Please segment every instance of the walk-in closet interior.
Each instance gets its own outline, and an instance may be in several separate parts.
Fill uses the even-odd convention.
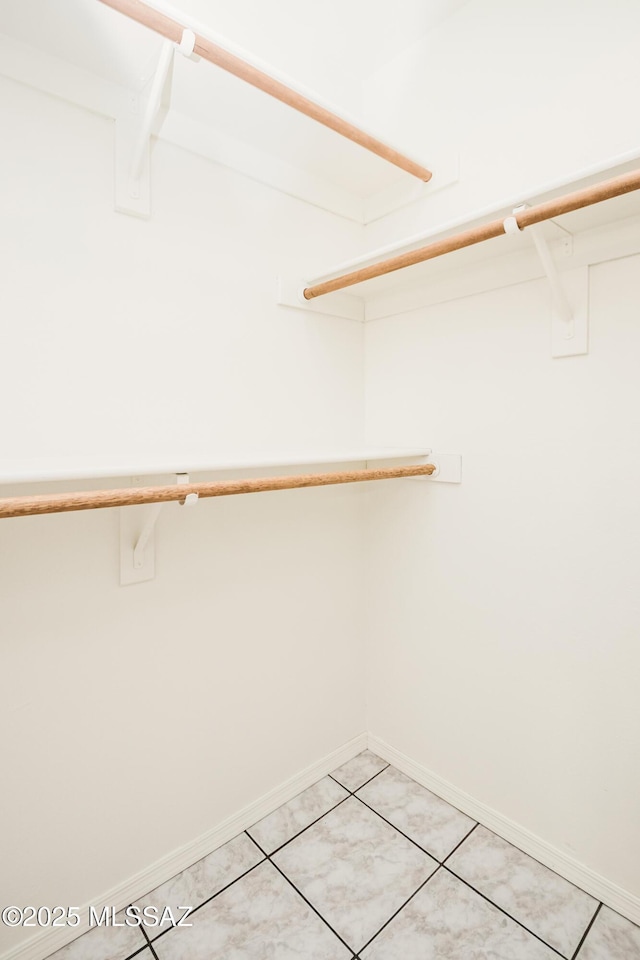
[[[638,122],[640,4],[633,0],[189,0],[4,0],[0,5],[0,553],[1,717],[0,960],[640,960],[640,129]]]

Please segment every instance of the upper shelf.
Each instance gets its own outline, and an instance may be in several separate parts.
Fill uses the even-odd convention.
[[[346,286],[343,290],[314,297],[309,303],[319,311],[324,300],[327,304],[327,312],[333,312],[329,305],[333,296],[359,298],[368,304],[397,292],[421,288],[444,276],[451,275],[463,280],[469,270],[497,258],[513,258],[532,249],[526,228],[519,233],[503,233],[501,223],[522,203],[534,207],[566,196],[571,193],[599,185],[610,179],[637,172],[640,157],[636,153],[614,159],[596,168],[576,173],[571,179],[534,189],[526,196],[505,200],[493,206],[443,224],[424,233],[371,252],[365,256],[337,265],[322,275],[307,279],[305,286],[311,288],[383,262],[457,236],[464,231],[478,231],[497,222],[501,232],[487,240],[447,252],[443,255]],[[590,235],[616,224],[618,234],[623,234],[622,225],[626,224],[630,232],[637,236],[637,219],[640,215],[640,191],[634,186],[633,191],[555,217],[539,224],[537,228],[549,242],[560,241],[566,246],[565,255],[572,256],[576,254],[575,238],[582,243],[582,255],[587,257]]]
[[[337,113],[291,84],[246,56],[233,51],[229,45],[211,37],[209,31],[189,26],[183,15],[176,11],[168,14],[157,6],[144,3],[139,0],[101,0],[101,2],[176,44],[188,43],[189,59],[201,58],[329,129],[424,182],[428,182],[433,175],[424,165],[398,151]]]
[[[428,447],[372,447],[337,450],[321,450],[313,452],[282,451],[275,455],[255,455],[251,457],[222,459],[182,456],[160,459],[88,458],[40,459],[14,461],[0,460],[0,484],[34,483],[76,480],[89,480],[122,477],[138,477],[182,473],[207,473],[330,464],[386,461],[427,457],[431,451]]]
[[[405,157],[426,170],[436,165],[433,182],[426,183],[294,109],[217,66],[177,56],[173,65],[173,75],[165,86],[164,113],[151,131],[155,135],[342,216],[362,222],[446,185],[455,175],[455,157]],[[65,0],[65,4],[53,4],[46,0],[5,0],[0,8],[0,73],[117,119],[125,106],[130,112],[132,95],[144,101],[165,41],[160,35],[103,4],[111,2],[124,10],[128,0]],[[384,131],[368,131],[366,121],[350,115],[357,100],[355,81],[351,92],[342,96],[340,83],[328,84],[328,97],[316,94],[202,24],[161,0],[153,0],[153,7],[174,14],[175,21],[188,28],[210,46],[220,45],[230,56],[243,58],[249,69],[269,75],[275,84],[286,83],[299,100],[313,101],[320,111],[328,111],[383,143],[388,143]],[[390,144],[391,150],[406,156],[403,144]],[[197,6],[190,0],[181,0],[188,9]],[[336,106],[328,102],[334,95],[339,99]],[[147,4],[135,3],[134,9],[146,8]]]

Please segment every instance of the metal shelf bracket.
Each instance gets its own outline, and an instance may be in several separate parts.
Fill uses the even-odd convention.
[[[543,233],[541,226],[537,224],[526,227],[531,237],[551,289],[551,354],[553,358],[588,354],[588,297],[589,279],[588,266],[560,272],[558,268],[549,244]],[[524,204],[513,209],[514,215],[505,219],[504,224],[505,234],[522,232],[515,215],[528,207]],[[565,244],[565,250],[570,254],[572,246]]]
[[[165,39],[151,75],[143,78],[140,91],[128,99],[128,107],[116,120],[115,183],[115,211],[148,219],[151,211],[150,184],[150,142],[152,134],[158,131],[169,108],[170,84],[175,51],[177,50],[190,60],[199,60],[194,54],[195,34],[189,30],[184,30],[180,44]]]
[[[164,504],[156,503],[148,505],[120,508],[120,584],[124,585],[151,580],[155,575],[155,528]],[[192,493],[187,495],[180,505],[191,506],[198,502],[198,493]],[[181,473],[175,475],[177,484],[189,484],[189,474]]]
[[[462,482],[462,456],[458,454],[452,454],[432,452],[425,459],[426,462],[434,464],[437,469],[429,476],[409,478],[414,481],[426,482],[431,483],[436,482],[453,483],[457,484]]]

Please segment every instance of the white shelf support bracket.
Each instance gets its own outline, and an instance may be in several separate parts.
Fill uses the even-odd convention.
[[[133,507],[120,507],[120,584],[125,585],[152,580],[155,575],[155,528],[163,507],[163,502]],[[198,493],[189,493],[179,504],[191,506],[198,502]],[[189,484],[189,477],[186,473],[176,474],[176,484]],[[134,478],[134,483],[139,482],[139,478]]]
[[[145,560],[145,551],[149,541],[154,533],[156,523],[163,505],[159,503],[150,505],[147,514],[147,518],[135,544],[133,552],[133,565],[136,570],[142,570]]]
[[[184,30],[180,45],[168,40],[164,41],[152,76],[143,83],[143,89],[149,88],[148,95],[144,96],[142,90],[130,98],[127,110],[116,119],[115,207],[117,211],[145,218],[149,217],[151,211],[150,196],[150,142],[152,134],[157,132],[168,109],[169,104],[164,102],[171,75],[175,51],[179,50],[186,58],[198,60],[193,54],[195,37],[192,31]]]
[[[310,284],[300,280],[289,280],[278,276],[277,281],[276,301],[278,305],[289,307],[308,312],[364,322],[365,316],[364,301],[356,296],[339,292],[328,294],[316,300],[307,300],[304,296],[304,288]]]
[[[197,503],[199,498],[197,493],[188,493],[184,500],[179,501],[180,506],[193,506]],[[190,484],[189,474],[185,473],[176,474],[176,484]]]
[[[159,503],[147,505],[122,507],[119,511],[120,519],[120,585],[127,585],[152,580],[155,575],[155,529],[163,504]],[[133,478],[134,486],[141,478]]]
[[[560,273],[548,242],[544,236],[540,225],[532,225],[526,228],[531,235],[537,253],[548,280],[551,291],[551,353],[553,358],[588,354],[588,294],[589,280],[588,267],[577,268]],[[526,208],[526,204],[513,209],[514,216],[507,218],[504,222],[505,233],[517,233],[521,231],[514,214]]]
[[[461,455],[455,454],[442,454],[435,452],[428,458],[428,462],[432,463],[436,466],[436,470],[427,479],[432,482],[457,483],[462,483],[462,459]]]
[[[427,482],[462,483],[462,456],[458,454],[450,454],[433,452],[424,458],[425,462],[435,465],[435,471],[430,475],[407,478],[414,481]]]

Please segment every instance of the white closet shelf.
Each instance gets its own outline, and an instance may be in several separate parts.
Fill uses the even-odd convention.
[[[637,170],[640,159],[640,153],[633,151],[550,183],[524,191],[520,194],[462,216],[359,257],[336,265],[323,273],[296,284],[300,292],[298,302],[286,304],[306,307],[301,288],[314,286],[377,263],[453,236],[462,230],[478,228],[493,218],[505,219],[522,203],[533,205],[552,200],[569,192],[597,185],[606,177],[614,177]],[[368,305],[364,319],[377,319],[376,300],[391,293],[425,286],[441,276],[457,273],[459,277],[471,268],[500,261],[504,257],[526,253],[531,245],[526,230],[518,235],[500,235],[490,242],[464,247],[435,258],[351,285],[336,293],[328,293],[309,301],[309,309],[322,312],[322,302],[326,303],[326,313],[344,316],[331,298],[348,298],[353,303],[364,302]],[[611,225],[617,227],[626,222],[632,229],[640,214],[640,190],[580,209],[542,223],[536,228],[550,242],[569,243],[562,255],[572,257],[571,241],[573,237],[585,238],[588,246],[591,235]]]
[[[0,484],[37,483],[103,479],[121,477],[139,477],[186,473],[191,474],[266,469],[324,464],[362,463],[422,458],[429,456],[431,448],[424,447],[361,447],[352,449],[304,452],[283,452],[273,456],[259,455],[243,458],[220,459],[184,456],[167,459],[140,460],[97,459],[93,460],[69,458],[55,462],[42,460],[0,461]]]

